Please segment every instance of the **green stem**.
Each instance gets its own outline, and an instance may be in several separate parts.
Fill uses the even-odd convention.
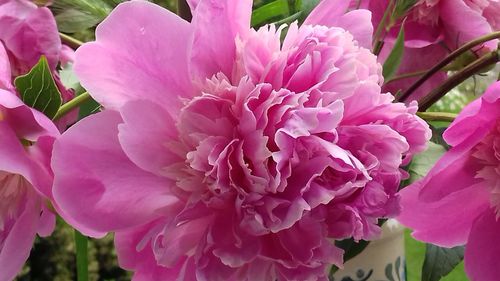
[[[453,122],[457,116],[457,114],[445,112],[417,112],[417,115],[421,118],[428,122],[432,121],[436,121]]]
[[[74,236],[76,247],[76,252],[77,272],[77,281],[88,281],[88,238],[75,229]]]
[[[480,37],[469,42],[465,44],[461,47],[451,53],[425,73],[425,74],[411,85],[396,101],[404,101],[422,85],[426,81],[436,73],[460,56],[474,47],[481,44],[494,39],[500,38],[500,31]]]
[[[482,70],[486,67],[490,66],[497,63],[500,60],[497,51],[494,51],[480,58],[467,66],[447,79],[443,84],[436,88],[423,98],[419,102],[419,111],[425,111],[431,106],[445,95],[451,90],[460,84],[468,78]]]
[[[72,37],[63,33],[59,33],[60,37],[62,42],[67,45],[71,48],[76,50],[78,48],[83,44],[83,42],[78,40],[78,39]]]
[[[182,18],[189,22],[192,20],[192,16],[190,8],[186,0],[178,0],[177,4],[178,10],[178,15]]]
[[[53,119],[53,120],[57,120],[61,118],[70,112],[74,109],[78,107],[91,98],[88,92],[84,92],[61,106],[56,114]]]

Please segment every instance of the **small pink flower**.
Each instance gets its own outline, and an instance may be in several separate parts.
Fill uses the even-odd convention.
[[[51,196],[52,174],[49,167],[52,147],[55,138],[58,134],[57,128],[42,114],[27,107],[13,94],[4,90],[0,90],[0,219],[0,280],[12,280],[21,269],[28,257],[35,237],[37,233],[41,236],[46,236],[50,234],[55,224],[55,216],[47,207],[47,201]]]
[[[75,69],[84,86],[107,110],[86,118],[68,130],[56,144],[52,163],[55,173],[54,197],[65,218],[82,232],[96,237],[110,231],[116,232],[116,245],[121,267],[135,271],[134,280],[326,280],[327,267],[332,264],[342,265],[342,251],[334,246],[332,240],[353,237],[358,240],[375,238],[379,232],[378,219],[396,215],[399,211],[397,189],[404,174],[399,167],[415,153],[423,150],[430,134],[427,124],[415,116],[416,106],[392,103],[393,95],[380,93],[381,69],[374,55],[360,45],[371,41],[372,28],[369,24],[369,12],[346,12],[349,1],[324,1],[303,27],[292,25],[281,47],[279,31],[269,25],[257,31],[249,28],[252,1],[202,1],[196,2],[191,25],[152,3],[134,1],[119,5],[96,30],[96,41],[83,46],[77,51]]]
[[[498,275],[500,248],[500,145],[500,83],[497,82],[489,88],[483,96],[466,107],[444,134],[445,139],[452,147],[434,166],[426,177],[401,192],[402,200],[402,213],[399,218],[401,222],[414,230],[413,235],[420,240],[446,247],[450,247],[466,244],[465,263],[466,272],[473,281],[496,280]]]
[[[425,71],[442,59],[451,51],[456,49],[465,43],[482,35],[500,30],[500,3],[495,0],[419,0],[414,7],[410,9],[404,25],[405,35],[405,47],[403,60],[398,73],[403,74]],[[379,25],[390,1],[386,0],[366,0],[354,1],[350,5],[367,9],[373,12],[372,21],[375,27]],[[446,73],[442,72],[435,75],[418,89],[409,100],[415,100],[430,92],[434,88],[446,79]],[[383,62],[393,47],[403,20],[399,20],[384,37],[385,44],[379,59]],[[406,78],[387,84],[386,90],[394,92],[407,88],[418,78]],[[487,51],[496,49],[498,40],[491,40],[475,51],[480,55]]]

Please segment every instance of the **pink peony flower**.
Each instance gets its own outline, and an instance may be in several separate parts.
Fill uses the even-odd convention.
[[[495,0],[419,0],[409,12],[405,22],[405,53],[398,74],[405,74],[423,71],[427,70],[443,58],[451,51],[471,40],[483,35],[500,30],[500,3]],[[368,9],[373,12],[372,22],[375,27],[379,25],[390,1],[386,0],[362,0],[352,2],[352,6]],[[437,74],[414,93],[409,100],[415,100],[430,92],[434,88],[446,79],[446,73],[442,72]],[[402,21],[400,20],[385,36],[385,44],[380,57],[381,61],[385,60],[389,52],[393,48],[395,40],[400,30]],[[389,83],[385,89],[392,92],[409,87],[418,78],[408,78]],[[497,40],[493,40],[484,44],[482,48],[476,49],[477,56],[488,50],[495,50],[497,46]]]
[[[1,72],[0,88],[15,92],[13,81],[15,77],[25,74],[37,63],[42,55],[46,57],[55,79],[64,101],[68,101],[72,99],[74,95],[73,91],[64,87],[60,81],[56,67],[59,63],[64,66],[73,61],[74,51],[61,44],[58,31],[54,17],[49,9],[45,7],[38,7],[30,1],[26,0],[0,0],[0,44],[4,50],[0,55],[0,62],[7,60],[11,66],[0,70],[2,72],[10,71],[9,76]],[[70,124],[76,121],[77,113],[72,113],[63,119],[57,122],[62,131]]]
[[[496,280],[498,275],[500,247],[499,235],[500,230],[500,83],[497,82],[489,88],[483,96],[466,107],[444,134],[445,139],[452,147],[434,166],[425,178],[402,191],[402,213],[399,218],[401,222],[414,230],[413,235],[420,240],[446,247],[466,244],[465,263],[466,272],[473,281]]]
[[[75,69],[83,85],[107,110],[84,119],[71,128],[56,142],[52,165],[55,172],[54,196],[63,217],[85,234],[98,237],[109,231],[116,232],[116,244],[120,265],[135,272],[134,280],[324,280],[330,264],[342,265],[342,251],[334,246],[333,240],[353,237],[358,240],[374,238],[379,232],[378,219],[396,215],[399,210],[397,190],[403,175],[400,165],[414,153],[423,150],[430,135],[427,125],[415,115],[416,105],[395,104],[391,94],[380,94],[381,68],[374,55],[358,44],[370,42],[371,26],[353,24],[367,20],[368,13],[359,11],[344,15],[349,1],[324,1],[319,8],[331,12],[309,18],[304,26],[292,25],[282,47],[275,27],[268,26],[256,31],[249,28],[252,1],[202,1],[196,2],[191,25],[153,3],[134,1],[119,5],[96,30],[96,42],[86,44],[77,51]]]
[[[0,90],[0,221],[0,280],[12,280],[21,269],[29,255],[33,241],[37,233],[41,236],[50,235],[55,224],[55,216],[47,207],[46,200],[51,197],[52,174],[50,170],[50,161],[52,144],[58,135],[58,130],[44,115],[26,106],[12,93],[4,90]],[[0,69],[6,69],[10,65],[0,60]],[[3,49],[0,44],[0,59]],[[0,73],[0,78],[4,78],[4,73]]]

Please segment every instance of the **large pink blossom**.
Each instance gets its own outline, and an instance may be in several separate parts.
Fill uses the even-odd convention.
[[[37,233],[43,237],[51,233],[55,223],[55,215],[49,211],[46,200],[51,197],[52,174],[50,170],[50,160],[53,141],[58,135],[58,130],[47,117],[23,104],[14,93],[4,90],[0,90],[0,243],[0,280],[12,280],[21,269],[29,255],[33,241]],[[0,60],[0,69],[7,69],[10,65]],[[0,45],[0,58],[4,52],[2,45]],[[4,73],[0,73],[0,77],[4,78]]]
[[[369,13],[356,11],[345,15],[349,1],[324,1],[319,9],[326,13],[309,18],[304,26],[292,25],[281,47],[279,27],[267,26],[255,32],[249,26],[252,1],[203,1],[193,1],[193,20],[191,24],[154,4],[136,1],[120,4],[96,30],[96,42],[86,44],[77,51],[75,69],[83,85],[107,110],[86,118],[71,128],[56,142],[52,166],[55,172],[54,196],[63,217],[86,235],[100,236],[109,231],[116,232],[116,244],[120,265],[135,272],[134,280],[326,280],[327,265],[342,265],[342,251],[334,246],[333,240],[353,237],[358,240],[375,238],[379,231],[377,219],[396,215],[399,210],[397,191],[403,173],[399,166],[414,153],[423,150],[430,133],[426,124],[415,115],[417,105],[394,104],[392,94],[381,94],[381,68],[373,54],[359,45],[369,43],[372,32],[369,22]]]
[[[500,2],[493,0],[419,0],[408,13],[404,24],[405,36],[405,47],[403,61],[399,70],[398,74],[406,74],[424,71],[430,68],[449,53],[465,43],[482,35],[500,30]],[[390,1],[386,0],[353,0],[351,5],[367,9],[373,12],[372,21],[375,27],[379,25]],[[403,22],[401,18],[383,37],[385,44],[379,59],[384,60],[393,46]],[[446,73],[442,72],[435,75],[420,87],[410,99],[415,100],[428,93],[446,78]],[[388,84],[386,89],[395,92],[399,90],[408,88],[417,78],[406,78]],[[474,50],[477,56],[482,55],[486,51],[496,49],[497,41],[493,40]]]
[[[0,89],[3,89],[15,92],[13,81],[15,77],[25,74],[37,63],[42,55],[46,57],[64,101],[68,101],[73,98],[74,94],[72,90],[65,88],[60,81],[56,67],[59,65],[64,66],[73,61],[74,52],[68,46],[62,45],[54,17],[49,9],[45,7],[38,7],[30,1],[26,0],[0,0],[0,44],[3,50],[0,54],[0,64],[7,60],[10,66],[7,68],[0,69]],[[61,130],[65,129],[67,125],[73,123],[76,119],[76,113],[73,113],[58,122],[59,126]]]
[[[500,96],[500,83],[498,82],[489,88],[483,96],[466,107],[444,134],[445,141],[453,147],[438,161],[425,178],[402,191],[402,213],[399,218],[401,222],[414,230],[413,234],[417,239],[447,247],[466,244],[465,259],[466,272],[473,281],[496,280],[498,275],[500,248]]]

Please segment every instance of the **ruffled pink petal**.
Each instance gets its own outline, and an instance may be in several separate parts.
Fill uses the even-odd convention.
[[[429,202],[422,200],[420,195],[423,189],[426,185],[426,181],[424,180],[407,187],[400,192],[402,211],[398,219],[404,225],[414,230],[413,235],[416,239],[446,247],[450,247],[464,244],[467,240],[471,229],[472,224],[476,218],[489,209],[489,200],[490,194],[488,189],[482,184],[478,184],[450,193],[443,197],[438,201]],[[432,187],[438,189],[444,185],[433,185]]]
[[[125,153],[137,166],[147,171],[160,175],[166,173],[164,168],[182,160],[179,155],[183,149],[178,145],[176,123],[162,107],[150,101],[136,101],[125,104],[120,111],[124,123],[119,126],[119,139]]]
[[[472,281],[476,281],[497,280],[498,278],[500,262],[498,258],[500,254],[500,220],[496,216],[493,210],[488,210],[473,223],[465,251],[465,271]]]
[[[193,73],[193,80],[201,82],[219,72],[223,73],[230,79],[233,75],[233,68],[236,56],[236,37],[245,38],[250,30],[250,20],[252,5],[252,0],[221,0],[217,1],[207,0],[201,0],[194,11],[192,24],[194,29],[194,39],[191,52],[191,69]]]
[[[28,258],[35,238],[39,221],[40,201],[32,191],[28,196],[23,212],[16,220],[14,225],[6,238],[3,242],[3,246],[0,250],[0,280],[13,280],[24,264]]]
[[[160,209],[167,207],[175,201],[168,191],[169,181],[163,179],[141,170],[129,160],[121,149],[118,138],[118,124],[122,122],[120,115],[113,111],[106,111],[88,117],[72,127],[55,143],[52,166],[55,173],[55,180],[53,192],[56,203],[63,212],[61,215],[86,235],[99,236],[108,231],[113,231],[145,223],[162,215]]]
[[[191,26],[176,15],[161,7],[145,1],[132,1],[120,4],[96,30],[96,42],[86,44],[77,50],[74,69],[82,84],[96,100],[109,109],[117,108],[130,100],[139,99],[148,99],[163,105],[171,114],[176,114],[181,105],[177,97],[190,97],[192,93],[192,85],[188,73],[188,45],[191,35]]]

